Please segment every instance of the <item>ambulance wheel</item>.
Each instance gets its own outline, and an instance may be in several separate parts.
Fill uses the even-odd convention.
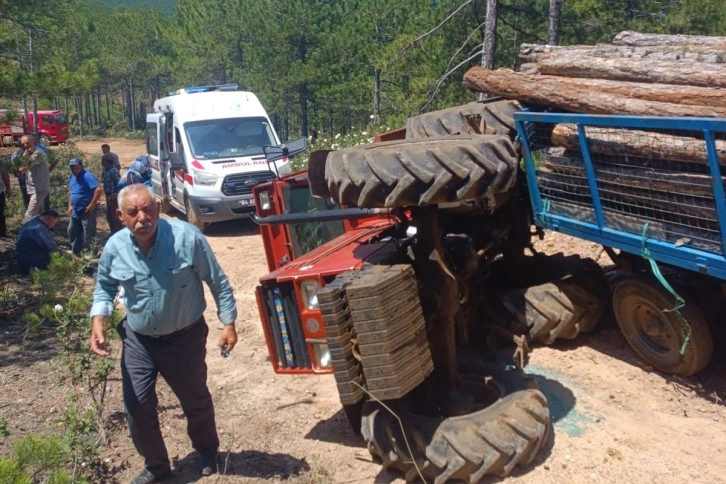
[[[676,311],[672,310],[676,305],[675,297],[653,278],[640,275],[626,277],[619,281],[613,290],[613,309],[616,320],[625,338],[634,351],[649,364],[662,371],[681,376],[690,376],[698,372],[708,364],[713,354],[713,341],[711,332],[704,314],[693,299],[684,293],[680,287],[675,289],[684,299],[685,305]]]
[[[188,222],[196,227],[204,233],[207,223],[201,222],[193,208],[190,203],[188,198],[185,197],[185,207],[186,217]]]
[[[172,206],[169,198],[164,196],[159,198],[162,213],[167,214],[171,213],[174,209],[174,207]]]

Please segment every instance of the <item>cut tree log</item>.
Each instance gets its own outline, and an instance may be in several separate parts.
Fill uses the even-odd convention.
[[[654,34],[631,31],[624,31],[617,34],[612,42],[615,45],[642,46],[677,46],[692,45],[722,49],[726,50],[726,37],[710,36],[682,35]]]
[[[586,127],[586,134],[590,151],[610,155],[628,155],[646,158],[655,158],[688,163],[707,163],[707,154],[705,141],[690,137],[680,136],[637,130],[631,130],[612,128]],[[552,131],[551,140],[554,145],[570,149],[580,149],[577,127],[572,124],[561,123],[556,125]],[[720,164],[726,165],[726,140],[716,140],[716,150]]]
[[[639,214],[655,220],[663,220],[680,221],[688,225],[713,229],[718,227],[718,218],[713,198],[706,199],[693,196],[680,196],[676,197],[669,191],[661,191],[629,186],[598,179],[598,189],[603,207],[622,213]],[[538,185],[544,195],[553,200],[557,199],[575,201],[586,204],[592,207],[592,197],[589,188],[586,184],[575,184],[570,176],[550,172],[543,165],[537,174]]]
[[[588,55],[580,55],[554,51],[549,53],[541,54],[537,62],[537,69],[540,73],[568,77],[592,78],[698,86],[726,88],[726,64],[720,64],[700,62],[685,62],[644,59],[610,58],[595,57]]]
[[[615,94],[632,98],[668,103],[726,108],[726,89],[691,86],[683,86],[668,84],[644,83],[598,79],[566,78],[557,76],[541,75],[536,77],[526,78],[522,74],[511,71],[506,71],[502,69],[495,75],[506,76],[511,73],[518,83],[525,80],[529,82],[536,82],[538,87],[542,84],[549,84],[558,89],[566,89],[579,92],[588,91],[596,91],[604,93]]]
[[[717,49],[695,45],[661,46],[643,47],[622,45],[598,44],[591,46],[586,45],[556,46],[545,44],[530,44],[524,43],[520,45],[519,58],[522,62],[528,63],[537,62],[544,54],[553,53],[572,55],[587,55],[596,57],[609,58],[648,59],[667,61],[718,63],[726,63],[726,49]]]
[[[626,95],[619,93],[623,91],[604,92],[596,87],[598,83],[594,81],[575,80],[562,77],[527,74],[512,71],[508,69],[488,70],[481,67],[473,67],[464,76],[463,85],[471,90],[537,105],[550,106],[565,110],[593,114],[620,114],[631,115],[721,117],[726,117],[726,108],[723,101],[726,91],[714,89],[710,91],[710,98],[701,105],[686,105],[673,102],[665,102],[631,97],[635,91],[631,91]],[[671,99],[678,99],[680,88],[671,90]],[[664,96],[668,87],[655,87]],[[693,100],[698,96],[683,96]],[[635,90],[643,94],[643,88]],[[569,87],[571,81],[573,86]]]
[[[597,180],[628,187],[669,192],[675,195],[693,196],[707,198],[713,198],[713,179],[709,174],[701,173],[696,173],[659,167],[644,167],[631,158],[623,157],[617,158],[597,155],[592,158]],[[585,164],[579,152],[558,148],[549,148],[542,165],[538,168],[543,171],[569,176],[576,180],[581,180],[583,184],[587,183]],[[722,177],[722,182],[726,187],[726,177]]]

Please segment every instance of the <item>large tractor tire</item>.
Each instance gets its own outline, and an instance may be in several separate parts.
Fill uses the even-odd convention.
[[[409,118],[406,125],[406,139],[412,139],[438,136],[459,135],[492,134],[499,134],[508,136],[513,139],[516,129],[513,114],[522,109],[518,101],[496,99],[480,102],[476,102],[423,114],[415,117]]]
[[[480,408],[470,413],[444,418],[428,415],[419,411],[419,404],[427,399],[416,391],[398,400],[386,402],[387,409],[377,402],[366,402],[363,407],[362,434],[373,457],[381,462],[384,468],[402,472],[408,482],[420,480],[432,483],[460,482],[477,483],[484,477],[490,475],[505,477],[518,465],[528,465],[546,441],[550,426],[550,414],[546,398],[537,388],[535,382],[518,370],[508,370],[499,363],[485,364],[481,363],[475,368],[461,368],[464,394],[475,399]]]
[[[694,300],[679,287],[675,290],[685,300],[685,305],[677,311],[672,310],[676,304],[675,298],[654,278],[643,275],[632,275],[623,278],[617,282],[613,292],[613,309],[616,320],[625,338],[636,353],[649,364],[662,371],[681,376],[690,376],[698,372],[708,364],[714,351],[712,335],[705,316]]]
[[[325,171],[325,178],[331,195],[337,203],[366,208],[390,208],[410,206],[419,206],[484,198],[490,211],[497,208],[496,195],[506,193],[512,189],[516,180],[518,157],[512,141],[507,136],[491,135],[453,136],[384,142],[333,151],[328,156]]]
[[[592,331],[600,320],[609,298],[609,287],[601,267],[591,259],[582,259],[578,256],[565,257],[559,254],[551,257],[553,263],[536,264],[530,269],[542,275],[551,274],[551,279],[547,282],[505,292],[502,296],[502,303],[526,330],[529,341],[552,345],[557,339],[575,339],[580,333]],[[556,268],[548,270],[545,268],[559,262],[562,266],[559,275]]]

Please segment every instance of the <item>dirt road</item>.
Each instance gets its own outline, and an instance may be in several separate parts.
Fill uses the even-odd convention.
[[[672,378],[650,370],[637,360],[612,322],[606,322],[599,329],[572,342],[534,349],[527,371],[537,380],[550,402],[554,429],[543,451],[530,466],[516,471],[507,482],[598,483],[705,483],[726,482],[726,359],[720,351],[722,341],[716,340],[717,354],[713,363],[697,377],[688,379]],[[253,293],[258,278],[267,272],[260,235],[255,225],[248,221],[213,224],[206,235],[234,288],[239,307],[238,331],[241,342],[227,359],[221,358],[215,344],[218,333],[214,303],[205,313],[211,329],[208,344],[209,386],[214,398],[221,440],[226,459],[225,475],[209,477],[199,482],[245,482],[338,483],[403,482],[395,476],[383,473],[351,430],[341,410],[332,376],[291,377],[275,375],[269,362]],[[160,386],[161,420],[169,450],[176,460],[177,474],[170,482],[186,483],[196,479],[181,410],[167,386]],[[123,427],[114,435],[111,448],[104,452],[112,477],[126,483],[142,465]],[[81,149],[97,156],[101,142],[108,142],[126,165],[144,149],[143,142],[113,139],[76,142]],[[598,246],[549,235],[538,247],[548,252],[566,251],[595,256]],[[121,411],[120,382],[114,381],[110,409]]]

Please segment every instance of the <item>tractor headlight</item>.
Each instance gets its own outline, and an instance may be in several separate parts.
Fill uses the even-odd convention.
[[[315,280],[307,280],[302,282],[300,286],[302,295],[303,302],[308,310],[312,310],[319,309],[317,293],[319,286],[318,282]]]
[[[260,209],[266,211],[271,209],[271,204],[272,206],[270,192],[266,191],[262,191],[264,192],[260,192],[258,196]]]
[[[316,343],[312,345],[316,358],[317,362],[320,367],[326,368],[331,366],[331,355],[327,344],[323,343]]]
[[[192,169],[194,178],[194,183],[200,185],[205,185],[210,186],[216,184],[217,179],[217,175],[199,171],[193,170]]]

